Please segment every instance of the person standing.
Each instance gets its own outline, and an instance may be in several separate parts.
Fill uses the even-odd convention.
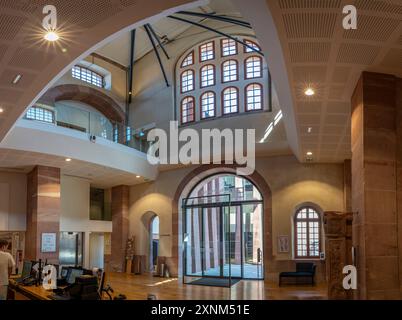
[[[0,300],[6,300],[7,298],[8,286],[8,280],[13,268],[15,265],[14,259],[10,253],[6,252],[8,245],[8,241],[0,239]]]

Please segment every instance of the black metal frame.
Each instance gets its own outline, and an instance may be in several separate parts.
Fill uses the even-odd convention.
[[[216,20],[230,23],[252,29],[251,24],[245,21],[240,20],[224,16],[217,15],[213,14],[185,11],[180,11],[176,13],[186,15],[195,16],[204,18],[208,18]]]
[[[221,36],[223,36],[233,40],[238,43],[250,49],[258,54],[262,56],[264,56],[264,55],[260,50],[256,50],[255,48],[240,40],[228,34],[218,30],[212,28],[193,21],[178,17],[170,15],[167,17],[169,18],[183,22],[199,27],[218,34]]]
[[[158,44],[161,48],[165,55],[167,59],[171,59],[170,58],[162,43],[154,30],[150,24],[147,24],[147,26],[154,38],[157,40]]]
[[[170,86],[169,84],[165,70],[155,43],[148,25],[147,24],[143,26],[146,32],[151,43],[155,53],[161,69],[162,73],[164,77],[165,82],[168,88]]]

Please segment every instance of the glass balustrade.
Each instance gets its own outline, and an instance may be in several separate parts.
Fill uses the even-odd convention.
[[[148,151],[150,144],[146,139],[146,135],[142,132],[138,133],[132,128],[121,123],[112,121],[100,114],[68,105],[59,104],[56,106],[50,106],[42,104],[36,104],[30,107],[24,117],[24,119],[43,122],[75,130],[86,133],[90,136],[100,137],[111,141],[125,145],[145,153]]]

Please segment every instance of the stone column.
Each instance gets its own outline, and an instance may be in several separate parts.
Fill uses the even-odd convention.
[[[351,196],[352,183],[351,161],[350,159],[349,159],[344,160],[344,211],[347,212],[352,212],[352,194]]]
[[[60,168],[37,166],[28,174],[27,185],[27,225],[25,251],[25,255],[26,259],[37,260],[39,259],[46,260],[51,263],[58,264],[59,258],[59,248],[60,216],[61,207],[60,198]],[[56,252],[46,253],[41,253],[41,243],[42,233],[56,233]]]
[[[352,264],[351,252],[352,244],[352,213],[326,212],[324,214],[325,241],[326,263],[326,271],[328,286],[328,299],[348,299],[352,298],[352,291],[345,291],[342,284],[344,276],[342,272],[344,266]]]
[[[359,81],[352,97],[352,206],[355,213],[353,224],[353,244],[357,251],[358,290],[357,299],[400,299],[399,259],[398,240],[397,197],[397,161],[396,157],[398,149],[397,138],[397,118],[396,97],[397,77],[383,74],[364,72]]]
[[[128,237],[129,225],[129,186],[121,185],[112,188],[112,224],[111,247],[111,253],[109,267],[110,271],[119,272],[125,272],[126,256],[126,245]]]

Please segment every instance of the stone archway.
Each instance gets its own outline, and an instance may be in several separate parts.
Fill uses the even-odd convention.
[[[166,261],[172,275],[180,275],[179,264],[180,260],[179,253],[179,245],[181,225],[179,219],[180,208],[179,206],[182,200],[200,181],[209,176],[220,173],[227,173],[236,174],[237,165],[203,165],[198,167],[186,175],[182,180],[177,189],[174,197],[172,201],[172,254],[171,258],[167,258]],[[245,177],[255,185],[263,197],[264,229],[263,233],[264,249],[263,255],[264,259],[264,265],[268,266],[273,259],[272,226],[272,193],[270,188],[263,177],[255,170],[254,173]],[[268,268],[266,266],[265,271],[265,277],[267,277]]]
[[[121,107],[111,98],[102,92],[93,88],[87,86],[72,84],[63,84],[50,89],[40,98],[38,102],[45,103],[52,105],[57,101],[68,100],[78,101],[89,105],[95,108],[110,120],[119,123],[125,123],[125,115]]]

